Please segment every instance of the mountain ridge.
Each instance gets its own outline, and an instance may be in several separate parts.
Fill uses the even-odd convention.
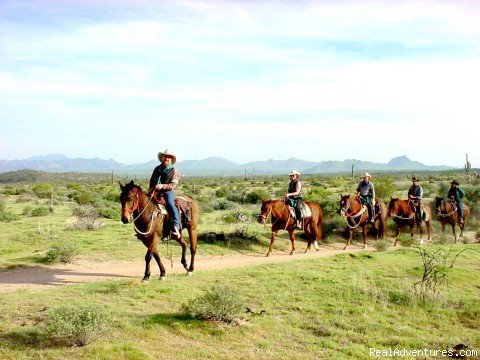
[[[355,159],[348,159],[341,161],[328,160],[319,162],[315,162],[294,158],[279,160],[270,159],[239,164],[221,157],[211,157],[200,160],[186,160],[177,162],[176,166],[182,174],[195,176],[216,175],[240,175],[245,173],[263,175],[270,175],[283,174],[289,172],[293,169],[305,174],[348,172],[352,170],[352,165],[355,171],[399,171],[406,170],[411,171],[415,170],[436,171],[451,170],[456,168],[448,166],[432,166],[410,160],[407,156],[403,155],[391,159],[388,163],[377,163]],[[54,173],[69,172],[108,173],[113,172],[117,174],[144,175],[149,175],[155,166],[159,164],[158,160],[152,160],[148,162],[127,165],[120,163],[113,159],[85,158],[76,158],[72,159],[62,154],[51,154],[42,156],[35,156],[21,160],[0,160],[0,172],[6,172],[27,169]]]

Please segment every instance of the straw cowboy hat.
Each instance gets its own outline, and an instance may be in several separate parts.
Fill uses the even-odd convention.
[[[364,178],[367,177],[371,179],[372,177],[367,171],[363,176]]]
[[[168,149],[167,149],[163,151],[158,153],[158,158],[161,162],[163,156],[168,156],[172,157],[172,164],[175,164],[176,162],[176,157],[173,152]]]
[[[294,170],[293,169],[289,175],[291,176],[292,175],[296,175],[298,178],[300,175],[300,173],[298,171]]]

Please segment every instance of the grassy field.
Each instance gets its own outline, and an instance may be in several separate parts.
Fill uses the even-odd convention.
[[[438,222],[434,221],[434,242],[423,249],[433,262],[437,277],[432,287],[413,286],[422,280],[425,269],[420,248],[414,243],[407,248],[409,237],[404,237],[403,247],[390,251],[347,254],[243,268],[197,272],[192,278],[173,274],[163,283],[154,278],[146,286],[132,279],[65,286],[49,290],[20,290],[3,293],[0,298],[0,359],[317,359],[321,358],[368,359],[372,349],[425,349],[442,350],[460,344],[468,344],[468,349],[480,351],[480,309],[478,305],[480,260],[479,245],[474,243],[479,233],[475,195],[479,184],[469,184],[470,204],[475,212],[468,226],[469,232],[462,243],[452,244],[452,235],[441,236]],[[0,273],[16,267],[35,266],[49,267],[52,261],[59,261],[51,253],[62,244],[73,259],[93,262],[144,258],[145,248],[133,235],[132,225],[123,225],[119,220],[118,186],[96,183],[60,183],[38,184],[23,183],[2,185],[0,199],[2,217],[0,239]],[[254,222],[260,208],[254,196],[278,197],[284,190],[284,178],[245,180],[237,179],[191,179],[184,182],[183,192],[194,195],[202,208],[200,234],[224,235],[218,238],[200,237],[198,256],[229,254],[265,254],[269,242],[270,230]],[[94,304],[101,307],[105,317],[105,331],[85,346],[65,343],[54,337],[48,327],[54,309]],[[313,177],[305,180],[307,196],[320,202],[325,210],[325,241],[331,243],[344,242],[342,219],[334,213],[339,195],[354,187],[355,181],[339,177],[323,178]],[[232,290],[235,298],[243,304],[232,323],[202,319],[186,310],[189,304],[198,303],[204,294],[221,285]],[[430,199],[442,192],[451,176],[434,174],[424,185]],[[385,175],[384,184],[399,195],[407,183],[405,174],[391,178]],[[88,230],[78,224],[92,209],[106,216],[95,217]],[[286,234],[282,234],[275,246],[276,253],[289,251],[290,245]],[[237,213],[246,214],[250,220],[246,223],[234,221]],[[296,248],[302,252],[306,243],[300,238]],[[226,304],[233,299],[227,292],[222,299]],[[173,256],[178,256],[179,246],[173,246]],[[388,240],[393,241],[391,227],[388,232]],[[86,330],[95,334],[96,328]]]

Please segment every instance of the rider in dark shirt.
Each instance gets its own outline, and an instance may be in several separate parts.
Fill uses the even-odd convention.
[[[459,223],[463,223],[464,222],[463,217],[463,205],[462,200],[465,196],[465,192],[459,187],[459,183],[455,180],[454,179],[451,183],[450,181],[451,187],[448,192],[448,198],[451,199],[455,201],[457,205],[457,211],[459,219]]]
[[[294,205],[296,219],[297,221],[297,227],[301,229],[302,227],[302,223],[301,206],[303,201],[302,194],[302,185],[299,179],[300,173],[293,169],[289,175],[290,177],[290,182],[288,186],[288,192],[285,197],[290,203],[290,205]]]
[[[418,224],[421,224],[422,220],[422,205],[423,189],[419,184],[419,180],[416,176],[412,177],[412,186],[409,188],[408,193],[408,198],[415,210],[416,220]]]

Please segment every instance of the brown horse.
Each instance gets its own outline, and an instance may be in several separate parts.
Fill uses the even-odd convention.
[[[296,219],[290,215],[289,206],[282,200],[263,200],[260,214],[258,217],[258,222],[265,225],[267,218],[271,216],[271,221],[272,225],[271,230],[272,232],[271,239],[268,251],[266,255],[267,257],[271,254],[277,234],[279,230],[284,230],[288,231],[292,247],[290,254],[293,255],[295,248],[295,239],[294,232],[296,224]],[[307,204],[311,211],[311,216],[303,219],[303,228],[307,238],[307,247],[305,251],[306,252],[311,249],[312,242],[317,251],[319,250],[317,240],[321,241],[322,232],[321,228],[322,220],[322,210],[319,204],[305,200],[304,204]]]
[[[442,227],[442,233],[446,232],[445,231],[445,227],[448,223],[451,225],[456,244],[457,238],[463,239],[463,233],[465,225],[470,214],[470,210],[467,205],[463,204],[463,222],[461,222],[457,212],[457,204],[451,201],[445,201],[443,197],[436,197],[436,203],[435,207],[437,218],[440,222]],[[458,238],[457,237],[455,227],[456,223],[460,229],[460,233]]]
[[[133,181],[125,185],[119,183],[121,190],[120,199],[122,207],[121,212],[121,219],[124,225],[133,221],[136,236],[147,248],[145,259],[146,264],[144,276],[142,281],[148,281],[151,275],[150,268],[150,263],[152,256],[156,261],[160,270],[160,281],[165,278],[165,269],[160,259],[157,249],[159,239],[166,237],[169,233],[169,223],[167,215],[161,212],[156,204],[152,201],[153,191],[150,197],[144,194],[140,186],[136,185]],[[190,206],[189,214],[181,213],[182,228],[187,228],[189,236],[191,260],[189,267],[186,261],[186,252],[187,246],[186,242],[181,235],[177,240],[182,248],[181,262],[187,271],[187,275],[191,275],[194,269],[194,260],[196,252],[197,236],[197,232],[196,227],[198,223],[199,208],[196,202],[185,197]]]
[[[388,211],[388,216],[391,217],[397,226],[396,230],[394,246],[396,246],[399,234],[405,226],[409,226],[411,236],[413,236],[413,229],[415,224],[417,225],[417,229],[420,235],[420,244],[422,245],[424,241],[423,238],[423,231],[421,223],[417,222],[415,218],[415,211],[413,206],[409,200],[404,200],[397,198],[391,198]],[[429,204],[422,204],[425,215],[425,223],[428,235],[427,241],[431,241],[431,210]]]
[[[368,211],[361,203],[359,197],[351,198],[349,194],[347,195],[341,195],[339,212],[342,217],[344,217],[349,233],[349,237],[345,245],[344,250],[350,245],[352,245],[352,239],[355,229],[360,226],[362,230],[362,234],[364,242],[364,248],[367,248],[367,243],[366,239],[368,220]],[[377,241],[379,237],[384,238],[385,232],[385,225],[387,214],[386,204],[381,200],[375,197],[375,214],[372,225],[375,230],[376,239]]]

